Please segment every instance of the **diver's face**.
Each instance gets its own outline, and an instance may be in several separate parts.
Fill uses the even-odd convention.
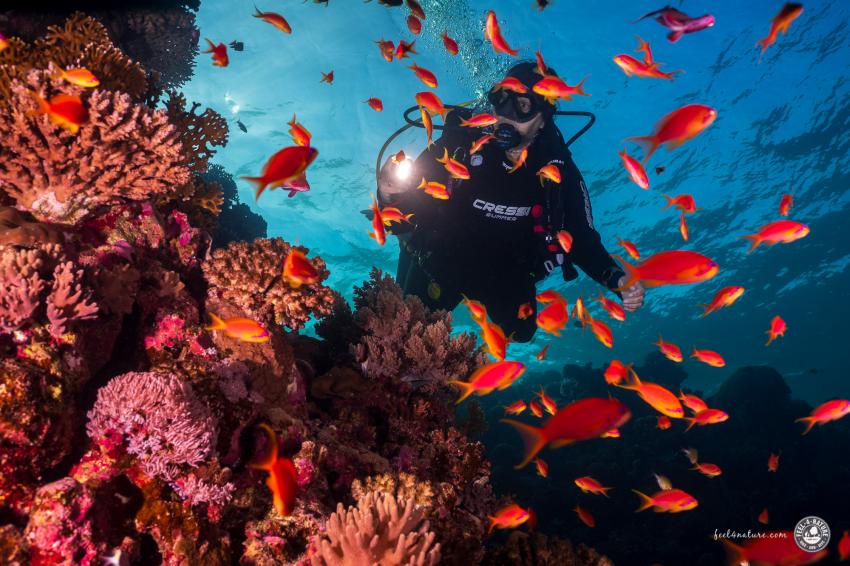
[[[507,149],[508,153],[517,152],[530,145],[539,131],[545,123],[542,113],[538,112],[530,120],[523,122],[516,121],[501,115],[497,115],[497,126],[500,124],[507,124],[516,129],[520,136],[520,142],[516,147]],[[517,103],[521,105],[524,101],[529,102],[524,98],[519,98]]]

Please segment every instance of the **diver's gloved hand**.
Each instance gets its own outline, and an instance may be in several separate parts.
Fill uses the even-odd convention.
[[[380,174],[378,188],[381,197],[385,200],[392,200],[393,197],[407,191],[412,187],[411,182],[412,176],[400,177],[398,168],[402,165],[392,162],[392,155],[385,163],[382,168]]]
[[[634,312],[644,304],[645,290],[641,283],[637,282],[632,286],[622,290],[621,293],[624,309],[629,312]],[[618,287],[621,287],[626,281],[626,276],[624,275],[618,280]]]

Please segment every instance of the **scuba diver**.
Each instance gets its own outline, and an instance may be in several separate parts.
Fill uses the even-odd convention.
[[[470,118],[472,111],[456,107],[446,116],[443,134],[412,163],[386,161],[378,178],[378,202],[381,207],[396,207],[404,214],[412,214],[409,223],[395,223],[387,230],[399,239],[400,251],[396,280],[406,294],[417,295],[429,308],[453,310],[464,297],[482,302],[490,316],[515,342],[528,342],[536,332],[536,285],[560,265],[565,282],[578,277],[574,265],[612,292],[625,282],[625,273],[609,255],[594,227],[587,187],[554,120],[556,106],[531,90],[540,79],[535,62],[520,62],[507,72],[528,88],[523,95],[507,89],[494,89],[487,96],[498,122],[488,129],[460,126],[460,120]],[[644,304],[644,289],[639,283],[618,292],[626,311],[633,312]],[[438,160],[445,151],[468,168],[470,180],[452,179]],[[449,199],[437,200],[416,187],[421,181],[445,183]],[[561,174],[560,184],[536,175],[540,168],[555,163]],[[567,255],[559,245],[555,234],[564,228],[572,235],[573,245]],[[473,155],[469,155],[470,145],[485,132],[495,136]],[[522,320],[518,316],[519,306],[529,302],[534,314]],[[527,148],[526,164],[510,172],[523,150]],[[551,66],[546,73],[556,75]],[[404,169],[409,169],[409,176],[404,178]]]

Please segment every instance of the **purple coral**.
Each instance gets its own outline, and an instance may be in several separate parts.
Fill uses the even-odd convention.
[[[183,465],[194,466],[212,456],[217,438],[217,425],[208,408],[197,398],[190,385],[173,375],[148,372],[129,372],[116,377],[99,390],[94,407],[88,414],[87,432],[96,441],[107,436],[110,431],[118,431],[124,435],[129,453],[137,456],[142,467],[148,474],[171,481],[179,474]]]

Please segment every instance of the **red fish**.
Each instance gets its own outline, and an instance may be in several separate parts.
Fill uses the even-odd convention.
[[[415,35],[419,35],[422,29],[422,25],[421,20],[414,15],[410,14],[407,18],[407,26],[410,32]]]
[[[712,367],[724,367],[726,363],[723,357],[715,351],[693,347],[692,357]]]
[[[598,298],[598,301],[602,307],[611,318],[618,321],[625,321],[625,312],[621,305],[614,301],[606,298],[601,292]]]
[[[540,50],[537,50],[535,54],[536,62],[536,67],[535,72],[542,76],[547,76],[548,72],[548,66],[546,65]]]
[[[543,303],[561,302],[566,303],[566,299],[562,295],[556,291],[550,289],[537,294],[536,297],[536,301]]]
[[[574,480],[575,485],[579,487],[583,493],[601,494],[608,498],[607,493],[612,487],[605,487],[597,480],[589,476],[584,476]]]
[[[630,77],[634,75],[643,78],[659,78],[669,80],[675,79],[675,74],[684,72],[680,70],[668,72],[664,72],[660,70],[660,63],[655,62],[653,59],[650,45],[638,36],[638,46],[635,51],[644,53],[644,57],[642,61],[628,54],[621,54],[614,57],[613,60],[617,66],[621,68],[626,75]]]
[[[518,311],[517,317],[523,320],[528,318],[534,314],[533,306],[529,303],[524,303],[519,306]]]
[[[332,84],[334,79],[334,71],[332,70],[327,73],[321,72],[322,76],[322,78],[319,83],[324,82],[325,82],[329,84]]]
[[[447,31],[444,31],[441,35],[445,49],[452,55],[457,55],[459,51],[458,45],[456,41],[448,35]]]
[[[671,428],[672,424],[670,418],[665,415],[658,415],[657,418],[657,422],[656,426],[658,429],[665,430]]]
[[[542,187],[544,179],[548,180],[556,184],[560,184],[562,179],[559,168],[554,163],[550,163],[545,165],[538,170],[537,175],[540,181]]]
[[[377,112],[381,112],[383,109],[383,104],[381,99],[373,97],[370,97],[364,102],[368,104],[371,108]]]
[[[439,85],[436,77],[433,72],[425,68],[418,66],[415,62],[407,68],[413,70],[415,74],[420,81],[427,86],[431,88],[435,88]]]
[[[629,175],[631,180],[641,188],[646,190],[650,187],[648,177],[641,162],[630,156],[624,150],[618,153],[622,160],[625,168]]]
[[[493,86],[492,90],[504,89],[520,94],[524,94],[528,92],[527,86],[518,79],[510,76],[505,78]]]
[[[543,414],[543,410],[540,404],[535,401],[536,400],[531,400],[528,406],[530,411],[535,417],[542,418]]]
[[[98,78],[86,68],[77,68],[67,70],[60,68],[57,75],[53,78],[61,78],[74,85],[86,88],[93,88],[101,84]]]
[[[496,389],[504,390],[520,377],[525,370],[525,365],[520,362],[512,361],[497,361],[478,368],[471,376],[469,382],[455,381],[448,382],[459,387],[461,394],[455,404],[458,404],[474,393],[479,396],[488,394]]]
[[[849,414],[850,414],[850,400],[842,399],[835,399],[826,402],[820,405],[813,410],[810,416],[796,419],[795,422],[802,422],[806,423],[806,428],[802,434],[806,434],[816,425],[823,425],[829,422],[837,420]]]
[[[775,315],[771,320],[769,329],[766,332],[769,338],[765,345],[768,345],[778,337],[780,336],[784,337],[784,335],[787,330],[787,324],[779,315]]]
[[[771,453],[769,456],[767,465],[768,467],[768,471],[773,472],[777,472],[779,464],[780,454]]]
[[[583,329],[585,328],[587,324],[591,317],[584,305],[582,297],[578,297],[575,303],[573,311],[573,316],[579,319]]]
[[[261,176],[255,177],[243,176],[242,179],[256,184],[255,195],[255,201],[262,194],[267,187],[275,188],[284,186],[288,182],[298,179],[315,159],[319,151],[312,147],[296,145],[284,148],[273,155],[264,166]]]
[[[790,194],[783,194],[780,201],[779,212],[780,216],[787,217],[793,204],[793,196]]]
[[[513,173],[518,170],[521,166],[525,164],[528,154],[528,147],[524,147],[521,151],[519,157],[513,162],[513,166],[508,172],[509,174]]]
[[[765,506],[758,516],[757,520],[762,524],[768,525],[769,521],[768,509]]]
[[[303,146],[310,146],[311,138],[311,132],[305,127],[297,122],[297,117],[294,113],[292,120],[287,123],[290,127],[288,132],[291,136],[296,145]]]
[[[548,349],[552,342],[548,342],[540,351],[535,354],[535,358],[539,361],[541,361],[545,359]]]
[[[589,317],[587,323],[590,327],[592,332],[599,342],[609,348],[613,348],[613,335],[609,326],[602,321]]]
[[[509,419],[502,419],[502,421],[516,428],[522,438],[525,449],[523,460],[515,468],[520,469],[526,465],[547,445],[557,448],[576,442],[599,437],[613,428],[618,428],[627,422],[631,416],[629,409],[618,400],[611,398],[584,398],[563,407],[555,415],[544,422],[542,429]]]
[[[574,509],[574,510],[581,521],[586,525],[591,528],[595,527],[595,520],[592,514],[587,510],[578,505]]]
[[[838,544],[839,557],[841,561],[846,561],[850,556],[850,531],[845,530]]]
[[[553,399],[546,394],[542,386],[541,389],[537,394],[539,398],[542,405],[546,412],[553,416],[557,413],[557,405]]]
[[[395,52],[395,58],[400,59],[408,57],[408,54],[417,54],[417,51],[415,49],[415,40],[409,43],[404,41],[400,39]]]
[[[685,217],[685,213],[683,211],[680,216],[679,227],[679,231],[684,241],[689,241],[689,232]]]
[[[566,302],[556,301],[551,303],[542,310],[538,312],[536,319],[537,326],[546,332],[559,336],[569,319]]]
[[[476,115],[475,115],[468,119],[461,119],[460,125],[466,127],[475,127],[479,128],[489,126],[497,123],[498,119],[494,115],[487,113],[481,113]]]
[[[697,305],[704,309],[703,317],[721,308],[731,306],[744,292],[744,288],[740,286],[727,286],[717,292],[709,304],[703,304]]]
[[[1,33],[0,34],[0,53],[4,50],[9,47],[9,42],[7,38]]]
[[[771,21],[771,25],[768,35],[764,38],[757,41],[755,45],[761,47],[761,52],[759,58],[759,62],[768,47],[774,44],[779,33],[785,34],[794,20],[802,14],[803,10],[803,5],[798,3],[789,3],[783,5],[779,12]]]
[[[303,252],[293,247],[284,260],[283,269],[283,280],[293,288],[298,288],[302,285],[310,285],[318,283],[320,279],[320,275],[312,263],[308,260]]]
[[[759,533],[759,537],[750,540],[740,545],[732,542],[726,538],[720,539],[726,549],[728,564],[733,565],[744,563],[756,565],[788,565],[801,566],[815,563],[827,555],[828,551],[826,548],[816,552],[809,552],[800,548],[795,541],[794,531],[769,531]]]
[[[380,210],[382,220],[385,226],[389,226],[394,222],[398,223],[405,222],[410,223],[410,220],[414,214],[412,213],[405,214],[399,209],[395,207],[385,207]]]
[[[714,15],[708,14],[698,17],[691,17],[684,13],[668,5],[661,9],[645,14],[636,21],[640,21],[646,18],[653,18],[661,25],[671,30],[667,37],[668,41],[675,44],[685,33],[692,33],[706,29],[713,26],[715,22]]]
[[[286,33],[291,33],[291,27],[285,18],[280,14],[273,12],[261,12],[255,5],[255,10],[254,17],[259,18]]]
[[[406,0],[406,4],[414,16],[422,20],[426,20],[426,15],[423,9],[417,0]]]
[[[208,330],[224,330],[226,335],[244,342],[253,343],[260,343],[267,342],[270,338],[268,330],[260,324],[251,319],[238,317],[224,320],[213,313],[209,312],[212,323],[204,329]]]
[[[509,405],[504,407],[505,414],[518,415],[525,411],[527,407],[525,401],[519,400]]]
[[[698,506],[698,500],[690,494],[678,489],[669,489],[660,491],[651,496],[648,496],[641,492],[635,489],[631,490],[641,498],[641,506],[635,511],[638,512],[651,508],[656,512],[662,512],[677,513],[693,509]]]
[[[567,230],[561,230],[556,233],[557,240],[561,248],[566,254],[570,253],[573,243],[573,237]]]
[[[429,148],[432,143],[433,129],[433,125],[431,117],[427,110],[423,107],[420,107],[421,120],[426,131],[427,139],[427,145]]]
[[[487,312],[485,306],[478,301],[472,300],[463,295],[463,303],[468,308],[470,315],[474,322],[480,325],[484,324],[486,321]]]
[[[680,389],[680,399],[683,405],[695,414],[696,414],[709,408],[703,399],[693,394],[685,394]]]
[[[202,53],[212,53],[213,66],[227,67],[229,63],[229,60],[227,52],[227,48],[223,43],[215,44],[210,40],[206,38],[209,48]]]
[[[684,213],[691,214],[699,210],[695,204],[694,196],[687,194],[683,194],[673,197],[665,194],[661,195],[666,199],[667,203],[664,209],[666,209],[672,206],[678,209]]]
[[[626,274],[626,280],[616,292],[630,287],[639,281],[646,288],[677,284],[691,284],[709,280],[717,274],[719,267],[715,261],[701,254],[691,251],[677,250],[657,253],[653,255],[634,266],[628,263],[621,257],[617,255],[612,256],[621,263]]]
[[[698,460],[698,453],[696,449],[692,448],[682,449],[688,459],[693,466],[692,470],[696,470],[708,477],[716,477],[722,474],[722,469],[715,464],[707,463],[700,463]]]
[[[547,478],[549,469],[545,461],[539,458],[535,458],[535,464],[536,470],[538,475],[544,478]]]
[[[382,56],[387,62],[391,62],[394,60],[395,44],[391,41],[381,39],[375,42],[379,47]]]
[[[639,261],[641,257],[639,252],[635,244],[627,240],[623,240],[618,238],[617,243],[623,247],[631,258],[637,261]]]
[[[89,113],[79,96],[71,95],[56,95],[47,101],[33,91],[31,91],[38,105],[38,109],[27,112],[28,115],[35,115],[46,114],[52,123],[66,130],[72,134],[77,134],[81,126],[89,121]]]
[[[447,148],[444,148],[444,153],[442,158],[437,159],[437,162],[443,164],[445,168],[449,173],[452,178],[461,179],[469,179],[470,175],[467,167],[449,156],[448,153]]]
[[[652,134],[645,136],[632,137],[625,140],[637,143],[642,146],[645,152],[642,162],[645,164],[650,157],[662,144],[666,144],[668,150],[672,150],[697,136],[714,122],[717,116],[717,111],[711,107],[699,104],[691,104],[679,108],[662,117],[656,124]]]
[[[496,137],[491,134],[486,134],[474,141],[469,151],[470,155],[477,153],[484,145]]]
[[[686,418],[684,419],[689,423],[685,430],[686,432],[691,429],[694,425],[705,426],[713,424],[718,424],[727,421],[730,416],[722,410],[709,408],[701,411],[695,414],[694,417]]]
[[[571,86],[566,83],[560,78],[554,75],[544,76],[544,77],[532,86],[532,91],[544,97],[548,102],[553,104],[559,99],[570,101],[573,95],[590,96],[584,89],[585,76],[577,85]]]
[[[368,235],[375,240],[379,245],[384,246],[386,239],[386,233],[383,218],[375,197],[373,194],[373,201],[370,207],[373,213],[372,224],[372,230]]]
[[[488,532],[492,532],[493,528],[505,529],[518,527],[525,523],[533,520],[533,514],[530,509],[526,510],[515,504],[511,504],[501,509],[493,516],[489,516],[490,524]]]
[[[275,433],[267,424],[261,424],[260,427],[267,433],[270,447],[269,456],[260,462],[249,466],[253,468],[267,471],[269,475],[266,483],[273,495],[273,503],[275,508],[281,516],[285,517],[292,513],[295,503],[298,489],[297,474],[292,460],[278,456],[278,441]]]
[[[609,385],[616,385],[624,381],[627,377],[632,366],[632,364],[625,365],[616,359],[610,362],[604,373],[604,378]]]
[[[759,229],[757,233],[743,236],[742,237],[751,241],[751,246],[748,251],[751,252],[763,242],[768,246],[770,246],[780,243],[787,244],[803,238],[809,234],[810,228],[804,224],[789,220],[780,220],[768,224]]]
[[[439,97],[435,93],[428,91],[424,91],[416,94],[415,99],[419,106],[425,109],[433,115],[438,113],[444,120],[449,110],[444,105]]]
[[[642,400],[659,412],[671,418],[684,418],[684,410],[678,398],[670,391],[659,384],[648,382],[642,382],[636,373],[632,369],[631,373],[632,379],[625,384],[616,384],[616,386],[625,389],[635,391]]]
[[[506,349],[509,339],[505,336],[504,332],[498,324],[486,321],[481,324],[482,338],[487,348],[489,354],[499,361],[504,360],[506,353]]]
[[[670,360],[676,362],[683,362],[683,355],[680,348],[675,344],[671,342],[665,342],[660,334],[659,339],[654,345],[658,346],[662,354]]]
[[[495,52],[508,54],[516,57],[519,51],[510,47],[507,43],[502,34],[495,12],[491,10],[487,12],[485,30],[485,35],[487,39],[492,45]]]

